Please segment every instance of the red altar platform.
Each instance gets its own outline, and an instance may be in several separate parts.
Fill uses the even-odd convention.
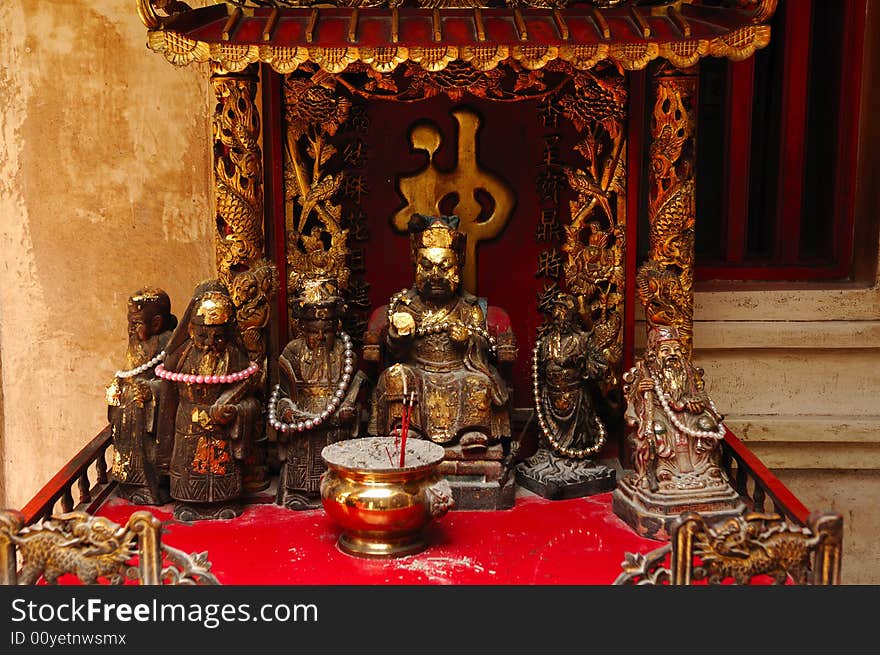
[[[164,542],[187,552],[207,551],[212,571],[223,585],[410,585],[427,584],[488,585],[610,585],[620,573],[625,552],[646,553],[663,545],[637,535],[611,511],[611,493],[573,500],[550,501],[522,490],[513,509],[496,511],[453,511],[427,528],[428,549],[416,555],[390,560],[373,560],[345,555],[335,544],[340,531],[322,509],[295,512],[273,504],[268,496],[249,506],[241,517],[231,520],[205,521],[187,525],[172,519],[172,506],[145,508],[117,498],[109,499],[97,513],[123,525],[134,510],[148,509],[165,524]]]

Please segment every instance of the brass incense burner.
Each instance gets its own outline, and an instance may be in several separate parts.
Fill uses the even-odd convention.
[[[439,471],[439,465],[444,456],[444,448],[429,441],[414,439],[406,442],[404,464],[400,466],[399,440],[392,437],[371,437],[341,441],[324,448],[321,455],[328,468],[322,477],[320,487],[323,506],[331,518],[344,529],[337,543],[343,552],[356,556],[374,558],[388,558],[405,556],[425,550],[427,543],[423,537],[423,529],[433,520],[445,515],[453,504],[452,492],[449,484]]]

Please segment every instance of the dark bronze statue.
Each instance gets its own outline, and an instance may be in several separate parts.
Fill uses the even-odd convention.
[[[703,371],[692,364],[677,329],[672,326],[657,325],[650,328],[644,357],[624,376],[624,391],[627,400],[626,421],[635,430],[632,434],[634,471],[622,480],[614,496],[614,511],[645,536],[666,540],[671,523],[684,511],[698,511],[710,517],[741,513],[746,507],[729,483],[720,462],[721,446],[725,433],[722,417],[704,388]]]
[[[580,319],[576,299],[569,294],[559,292],[549,307],[549,318],[533,350],[532,377],[536,416],[539,428],[539,446],[537,452],[517,467],[517,480],[519,484],[545,497],[554,499],[578,497],[609,491],[615,487],[615,471],[594,461],[606,442],[608,432],[598,410],[602,399],[599,383],[608,373],[608,365],[601,353],[593,344],[591,333],[585,329]]]
[[[169,448],[162,448],[156,434],[157,418],[162,381],[155,376],[154,369],[165,358],[165,349],[172,331],[177,326],[177,319],[171,312],[170,300],[166,292],[157,288],[147,287],[138,290],[129,297],[127,305],[128,341],[124,370],[117,371],[114,379],[107,389],[108,413],[114,450],[110,475],[118,482],[118,494],[136,504],[160,505],[169,501],[166,482]]]
[[[426,438],[443,445],[459,444],[462,452],[484,453],[489,446],[510,435],[509,408],[509,388],[489,359],[496,345],[487,328],[485,303],[460,288],[465,238],[457,229],[457,217],[428,217],[416,214],[409,224],[412,260],[415,265],[415,286],[393,296],[389,302],[386,352],[395,363],[379,376],[374,406],[376,434],[390,435],[400,424],[404,394],[414,394],[415,402],[409,430],[418,438]]]
[[[304,280],[292,305],[298,336],[287,344],[279,359],[279,381],[270,398],[268,415],[270,423],[278,436],[280,458],[283,462],[275,502],[290,509],[308,509],[320,506],[320,478],[326,467],[321,457],[322,448],[335,442],[360,436],[362,392],[366,387],[366,376],[357,370],[352,340],[340,327],[344,306],[334,280],[330,279]]]
[[[166,380],[168,387],[162,407],[162,429],[173,435],[173,450],[170,467],[170,491],[176,503],[174,516],[181,520],[231,518],[241,513],[242,464],[254,435],[254,427],[261,408],[253,393],[259,381],[259,366],[250,361],[235,320],[234,307],[227,293],[217,281],[211,281],[198,286],[186,313],[170,340],[165,365],[157,368],[157,374]]]

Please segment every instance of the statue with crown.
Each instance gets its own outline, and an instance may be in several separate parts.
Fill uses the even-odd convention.
[[[696,511],[711,517],[739,515],[746,509],[738,493],[733,489],[721,464],[721,444],[726,432],[721,414],[706,391],[702,369],[693,364],[686,341],[675,324],[657,324],[649,321],[646,347],[643,355],[623,377],[627,405],[625,419],[631,430],[629,435],[633,453],[634,469],[620,481],[613,493],[613,510],[640,535],[659,540],[668,540],[673,523],[685,512]]]
[[[510,436],[510,388],[496,366],[502,350],[506,359],[516,355],[511,333],[499,339],[489,331],[487,301],[464,291],[461,283],[466,237],[458,228],[459,217],[414,214],[408,223],[411,261],[414,267],[414,285],[393,295],[385,309],[387,321],[383,336],[386,368],[379,376],[375,391],[369,430],[370,434],[393,435],[401,426],[404,408],[408,406],[408,432],[411,437],[428,439],[445,447],[447,454],[440,471],[452,475],[453,493],[457,490],[453,475],[467,471],[483,476],[487,494],[497,493],[501,476],[502,440]],[[457,507],[486,508],[478,496],[469,499],[456,496]]]

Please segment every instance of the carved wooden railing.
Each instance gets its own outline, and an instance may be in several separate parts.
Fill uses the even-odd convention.
[[[56,510],[56,506],[60,503],[61,511],[66,513],[78,508],[91,513],[105,500],[116,484],[108,476],[106,452],[111,443],[111,430],[109,424],[67,463],[61,469],[25,506],[22,510],[25,525],[30,525],[44,518],[49,518]],[[75,501],[74,494],[78,496]]]
[[[59,502],[63,513],[78,509],[93,513],[108,496],[116,484],[108,476],[106,453],[111,444],[110,427],[107,426],[64,466],[22,509],[26,526],[51,516]],[[746,501],[751,510],[758,512],[775,512],[801,525],[806,525],[810,512],[780,480],[728,429],[722,447],[722,466],[728,473],[732,485]],[[78,493],[78,503],[74,497],[74,493]]]
[[[754,512],[775,512],[803,526],[807,524],[810,512],[776,476],[728,429],[722,447],[722,466],[728,473],[732,487],[746,500]]]

